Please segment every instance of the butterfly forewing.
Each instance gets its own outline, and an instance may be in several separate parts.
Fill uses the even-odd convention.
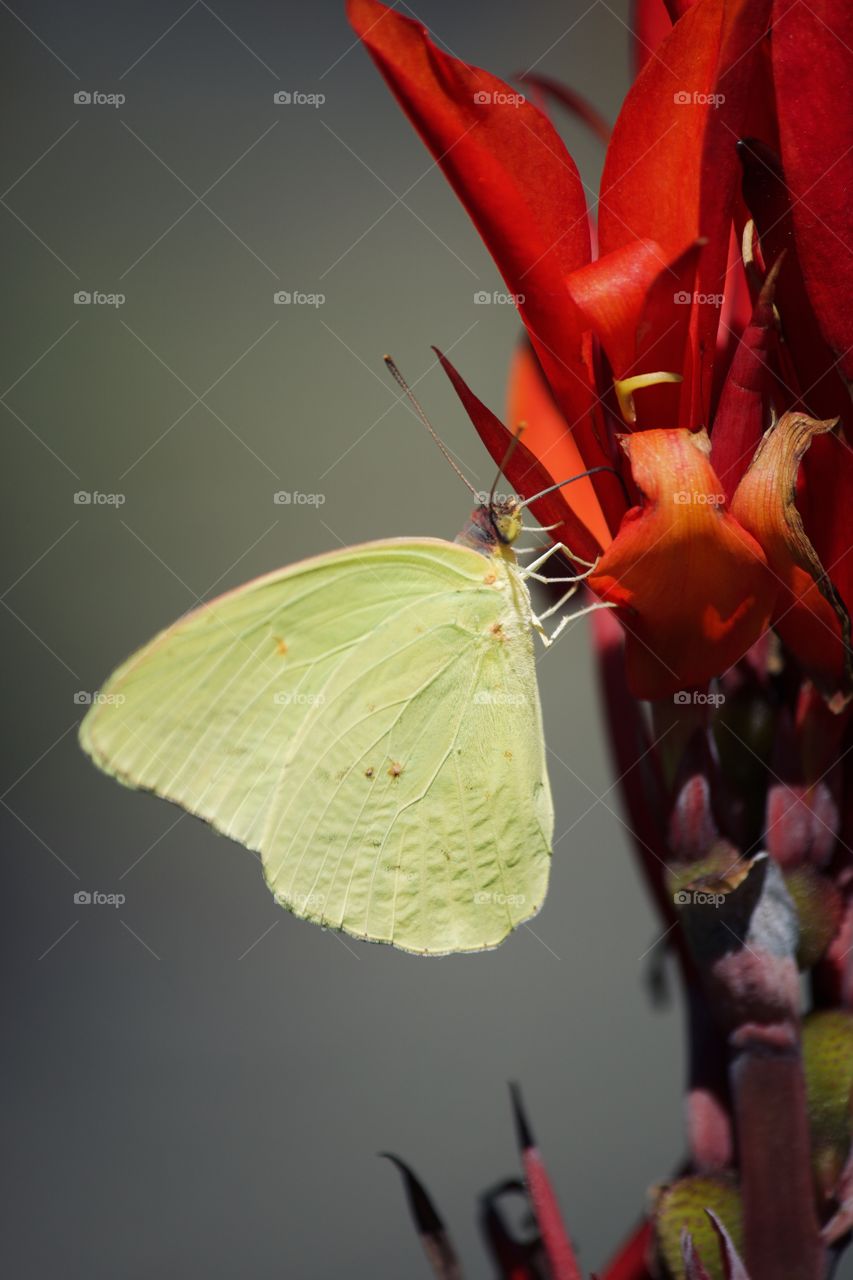
[[[299,915],[425,954],[493,946],[540,905],[546,888],[552,823],[529,622],[518,610],[519,579],[505,563],[447,542],[424,539],[376,543],[316,558],[249,584],[184,617],[128,661],[108,682],[80,730],[83,744],[100,766],[125,782],[171,799],[261,854],[268,882],[278,898]]]

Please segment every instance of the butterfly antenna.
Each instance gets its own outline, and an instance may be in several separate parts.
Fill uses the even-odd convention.
[[[615,468],[605,465],[599,465],[560,482],[554,484],[525,500],[520,505],[521,509],[528,507],[537,500],[577,480],[588,477],[601,472],[608,472],[616,476],[620,483],[626,500],[630,504],[630,497],[623,477]]]
[[[493,505],[498,482],[501,476],[505,474],[505,469],[520,439],[522,433],[526,427],[526,423],[519,423],[499,465],[492,485],[489,493],[488,502],[488,507],[490,511]]]
[[[400,387],[419,418],[440,449],[447,461],[455,472],[473,495],[477,498],[477,492],[463,473],[430,421],[417,398],[399,370],[392,357],[386,353],[383,358],[388,369],[394,379]]]

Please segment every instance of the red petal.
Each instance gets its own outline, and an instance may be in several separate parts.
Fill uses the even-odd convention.
[[[633,0],[631,22],[632,34],[632,58],[635,76],[639,73],[672,29],[672,21],[663,0]]]
[[[776,281],[781,265],[779,260],[768,275],[752,315],[752,319],[736,349],[723,389],[713,426],[711,461],[722,482],[726,497],[730,501],[741,478],[748,468],[766,425],[766,402],[771,379],[769,360],[771,345],[775,346],[773,302]]]
[[[694,244],[670,263],[655,240],[635,241],[574,272],[567,280],[568,290],[591,329],[601,343],[616,380],[653,372],[679,372],[685,367],[687,338],[701,242]],[[636,428],[678,426],[680,419],[679,405],[683,392],[679,383],[660,384],[637,391],[635,400]]]
[[[775,2],[772,47],[773,66],[783,167],[793,200],[792,213],[797,246],[810,299],[823,335],[848,378],[853,378],[853,310],[849,304],[853,278],[853,250],[850,233],[850,202],[853,191],[853,157],[850,146],[850,122],[853,115],[853,8],[848,0],[810,0],[808,5]]]
[[[761,251],[765,263],[773,263],[784,253],[774,300],[781,317],[785,345],[781,351],[786,359],[781,371],[789,397],[782,403],[785,408],[802,407],[815,418],[827,418],[846,411],[848,424],[853,422],[847,391],[832,352],[822,336],[804,285],[798,245],[795,239],[791,199],[778,157],[765,145],[750,139],[738,148],[744,172],[743,181],[744,196],[759,234]]]
[[[422,25],[372,0],[348,0],[349,19],[470,215],[514,296],[526,299],[518,308],[587,466],[610,462],[595,427],[593,380],[584,355],[579,317],[565,290],[565,276],[590,259],[588,216],[583,188],[575,165],[554,128],[543,114],[497,77],[444,53],[429,40]]]
[[[602,178],[599,228],[603,255],[636,239],[655,239],[670,260],[702,236],[710,242],[700,262],[696,288],[702,296],[723,292],[731,222],[737,185],[736,139],[744,134],[756,64],[762,56],[761,39],[769,15],[769,0],[704,0],[689,9],[644,68],[627,97],[615,127]],[[693,345],[702,362],[693,372],[690,418],[682,418],[682,426],[709,422],[712,363],[720,308],[708,305],[695,307]]]
[[[629,687],[635,697],[657,699],[705,682],[727,669],[745,653],[767,627],[777,589],[760,546],[725,509],[721,486],[708,458],[710,444],[705,433],[692,434],[685,430],[649,430],[621,438],[630,459],[634,481],[645,496],[647,504],[628,512],[618,533],[587,583],[603,599],[617,603],[626,633],[626,668]]]
[[[849,614],[853,617],[853,452],[847,444],[832,435],[815,438],[802,464],[804,481],[798,494],[797,503],[802,514],[806,532]]]
[[[733,225],[730,241],[727,276],[717,340],[712,399],[714,405],[718,405],[720,393],[737,346],[749,324],[753,313],[753,303],[742,256],[742,226],[740,236]]]
[[[567,491],[559,490],[532,504],[531,511],[542,525],[559,524],[551,535],[554,541],[561,541],[583,560],[593,561],[601,551],[595,538],[573,509],[567,496]],[[433,348],[477,431],[496,464],[502,465],[513,435],[497,416],[472,392],[454,366],[437,348]],[[526,440],[522,439],[515,447],[504,469],[505,477],[519,495],[527,497],[584,470],[583,463],[563,476],[555,476],[543,465],[536,453],[527,447]]]

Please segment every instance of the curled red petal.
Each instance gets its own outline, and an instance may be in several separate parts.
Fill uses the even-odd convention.
[[[799,467],[814,437],[831,432],[837,420],[819,421],[794,412],[784,414],[764,438],[734,496],[731,509],[737,520],[759,540],[779,587],[773,623],[781,637],[840,710],[853,687],[853,659],[850,620],[846,607],[806,532],[795,498]],[[835,439],[835,449],[840,452],[844,446]]]

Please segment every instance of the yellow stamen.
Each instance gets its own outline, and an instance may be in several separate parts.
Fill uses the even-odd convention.
[[[633,395],[635,390],[649,386],[667,383],[679,383],[683,380],[682,375],[671,372],[652,372],[638,375],[623,379],[614,379],[614,386],[620,411],[627,424],[634,424],[636,420],[636,411]]]

